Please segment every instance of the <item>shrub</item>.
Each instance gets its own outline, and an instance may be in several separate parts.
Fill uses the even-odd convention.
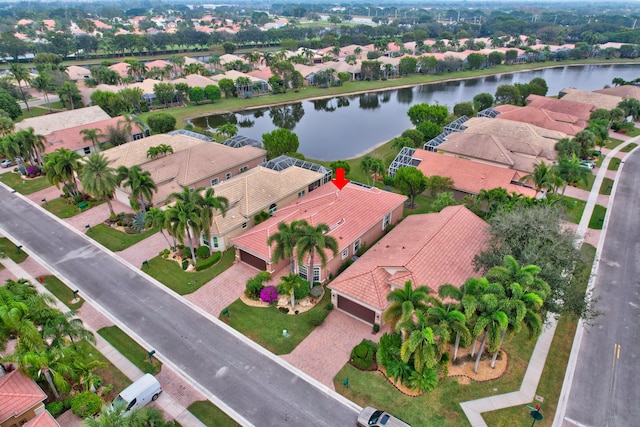
[[[353,259],[349,258],[351,259],[346,260],[340,267],[337,274],[339,275],[340,274],[350,266],[354,262]]]
[[[199,246],[196,250],[196,257],[199,259],[205,259],[209,258],[210,254],[210,248],[206,246],[202,245],[204,246]]]
[[[202,260],[199,260],[196,264],[195,270],[200,271],[210,267],[215,264],[220,260],[221,256],[221,252],[214,252],[210,257]]]
[[[263,288],[263,283],[270,279],[270,273],[265,271],[261,271],[255,276],[247,281],[246,287],[245,294],[248,298],[254,299],[258,299]]]
[[[269,218],[270,218],[270,214],[269,213],[265,211],[262,211],[260,212],[254,216],[254,221],[256,225],[257,225],[263,222]]]
[[[390,176],[384,176],[382,180],[383,184],[389,186],[393,186],[394,184],[394,178]]]
[[[373,332],[375,333],[379,332],[380,328],[380,325],[378,323],[374,323],[373,326]]]
[[[71,405],[72,413],[82,418],[86,418],[91,416],[97,413],[101,409],[102,405],[102,400],[98,395],[91,392],[82,392],[75,396],[72,401]]]
[[[182,250],[182,254],[183,258],[191,258],[192,255],[190,247],[184,247]]]
[[[268,287],[263,287],[260,292],[260,299],[264,302],[270,303],[278,300],[279,294],[275,286],[266,286]]]
[[[189,260],[187,259],[183,259],[182,262],[182,269],[185,270],[188,268],[189,264]]]
[[[154,134],[166,133],[174,130],[176,123],[176,118],[169,113],[165,112],[159,112],[151,114],[147,117],[147,123],[149,127]]]
[[[310,291],[310,286],[309,282],[299,277],[298,276],[298,281],[299,285],[295,288],[294,292],[294,296],[297,301],[301,300],[308,296]],[[289,294],[282,289],[282,285],[278,285],[277,289],[280,294]]]
[[[373,362],[374,356],[376,352],[376,345],[372,342],[368,340],[363,340],[361,343],[354,347],[352,351],[350,356],[350,360],[354,366],[361,370],[366,370],[370,368]]]
[[[334,306],[332,302],[329,302],[326,307],[326,310],[329,311],[333,310]]]
[[[283,313],[286,314],[290,313],[289,312],[289,308],[287,307],[278,307],[278,310]]]
[[[319,298],[322,294],[323,289],[321,285],[315,285],[314,287],[310,289],[309,294],[310,297],[315,298]]]
[[[57,418],[64,410],[64,403],[59,401],[55,401],[45,405],[46,410],[55,418]]]
[[[314,310],[309,313],[308,320],[310,326],[315,327],[321,325],[328,314],[328,311],[324,310]]]
[[[28,166],[26,169],[27,176],[31,177],[39,175],[41,171],[39,167],[37,166]]]
[[[166,259],[170,255],[170,251],[169,249],[165,249],[159,253],[159,255]]]

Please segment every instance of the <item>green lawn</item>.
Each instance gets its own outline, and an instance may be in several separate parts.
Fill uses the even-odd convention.
[[[618,170],[621,163],[621,159],[617,158],[612,158],[609,163],[608,167],[608,171],[609,170],[617,171]]]
[[[16,172],[9,172],[0,175],[0,181],[14,189],[19,193],[25,195],[31,194],[51,186],[51,184],[47,181],[45,177],[31,178],[25,178],[20,174]]]
[[[209,401],[196,401],[186,409],[194,415],[208,427],[235,427],[240,425],[238,424],[221,410]]]
[[[95,240],[113,252],[121,251],[139,242],[156,233],[158,230],[154,228],[141,233],[133,234],[129,234],[101,223],[96,225],[92,225],[90,229],[86,233],[87,236]]]
[[[567,220],[578,225],[579,223],[586,205],[586,201],[565,196],[561,196],[563,206],[565,206],[567,215]]]
[[[620,145],[624,141],[614,138],[609,138],[609,142],[605,145],[605,148],[612,149]]]
[[[148,260],[149,265],[142,268],[143,271],[180,295],[190,294],[230,267],[233,263],[235,258],[235,249],[231,248],[224,252],[219,262],[211,267],[201,271],[191,272],[185,272],[178,263],[173,260],[165,259],[160,256]]]
[[[622,152],[629,152],[631,151],[639,145],[635,143],[631,143],[621,149],[619,150]]]
[[[403,214],[404,217],[415,214],[421,214],[426,213],[433,212],[431,205],[435,201],[435,197],[430,196],[423,194],[418,195],[414,198],[414,202],[417,206],[413,209],[409,209],[406,204]],[[409,199],[407,199],[407,203],[409,203]]]
[[[591,174],[587,177],[587,183],[586,183],[582,180],[581,180],[575,185],[576,187],[577,188],[585,190],[590,191],[592,187],[595,180],[595,175],[591,170]]]
[[[238,299],[228,307],[229,315],[219,317],[224,321],[247,337],[276,354],[288,354],[315,328],[309,324],[310,313],[314,311],[325,310],[327,305],[330,301],[330,291],[325,288],[325,294],[320,302],[309,311],[295,315],[284,314],[274,307],[254,307],[248,306]],[[281,332],[286,329],[291,337],[285,338]]]
[[[84,340],[76,344],[81,353],[88,355],[90,359],[99,361],[105,365],[96,369],[95,374],[99,376],[103,379],[103,384],[112,385],[112,390],[102,399],[106,402],[110,402],[123,390],[133,382],[99,352],[95,347],[86,341]]]
[[[610,195],[612,190],[612,187],[614,182],[612,179],[608,178],[605,177],[600,188],[599,194],[606,195]]]
[[[151,364],[149,361],[148,350],[143,348],[136,342],[116,326],[108,326],[97,331],[98,333],[129,360],[141,370],[146,373],[150,373],[155,375],[159,373],[162,367],[161,362],[153,357]]]
[[[18,264],[24,261],[28,256],[25,252],[17,248],[15,244],[6,237],[0,237],[0,253],[3,253],[9,258],[13,261]]]
[[[602,229],[606,212],[606,208],[600,205],[595,205],[594,208],[593,213],[589,222],[589,228],[594,229]]]
[[[535,425],[541,427],[551,427],[560,394],[577,324],[577,320],[573,316],[563,315],[559,320],[554,337],[536,393],[544,398],[544,402],[534,402],[541,404],[544,419]],[[523,419],[523,414],[529,414],[526,404],[483,414],[483,418],[489,426],[511,427],[516,419]],[[586,290],[591,265],[595,256],[596,248],[588,244],[582,244],[581,252],[587,261],[588,266],[584,274],[584,287],[582,291]]]
[[[460,407],[459,402],[505,393],[519,389],[535,342],[529,341],[525,332],[504,343],[504,349],[508,355],[508,368],[505,374],[499,379],[482,383],[473,382],[467,385],[460,385],[456,379],[448,378],[441,382],[433,392],[417,397],[410,397],[401,393],[378,372],[363,372],[348,364],[334,377],[334,386],[337,392],[362,406],[372,406],[386,409],[415,427],[432,426],[469,426],[468,422]],[[343,380],[349,377],[348,390],[344,387]],[[527,414],[523,414],[523,424],[526,420]]]
[[[42,276],[43,282],[47,289],[53,294],[70,309],[76,311],[83,305],[84,301],[80,296],[74,304],[74,295],[72,290],[65,284],[55,276],[52,275]]]
[[[30,108],[31,112],[30,112],[26,109],[22,109],[22,113],[21,116],[17,117],[15,121],[15,123],[17,123],[27,118],[36,117],[42,116],[48,113],[48,109],[47,108],[43,108],[39,106],[31,106],[30,104]]]
[[[57,198],[52,200],[47,200],[46,203],[42,203],[42,207],[58,217],[63,219],[72,217],[81,213],[82,211],[78,208],[77,204],[73,203],[73,200],[68,198]],[[96,205],[96,203],[88,202],[89,204],[88,208]]]

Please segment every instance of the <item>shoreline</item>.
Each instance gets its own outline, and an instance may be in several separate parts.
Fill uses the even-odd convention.
[[[537,67],[529,67],[521,68],[511,71],[505,71],[481,73],[471,76],[443,78],[422,82],[401,84],[369,89],[350,91],[317,96],[313,96],[279,102],[267,102],[255,105],[233,109],[219,110],[215,110],[201,114],[187,116],[181,120],[185,123],[192,120],[213,115],[231,114],[265,108],[278,107],[290,105],[298,102],[319,100],[338,97],[359,95],[363,94],[381,92],[434,84],[478,79],[490,76],[496,76],[513,74],[553,68],[595,65],[599,66],[606,65],[640,65],[640,61],[631,61],[617,62],[593,62],[571,63],[558,63],[551,65],[544,65]],[[371,149],[377,148],[382,143]]]

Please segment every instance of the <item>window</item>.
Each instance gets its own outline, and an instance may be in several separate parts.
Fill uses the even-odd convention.
[[[385,230],[390,223],[391,221],[391,213],[388,213],[383,219],[382,229]]]
[[[245,229],[247,228],[247,222],[243,222],[242,224],[242,228]]]
[[[348,257],[349,253],[349,248],[345,248],[342,252],[342,259],[346,259],[344,258]]]
[[[189,189],[190,193],[193,193],[195,190],[195,188],[191,188]]]
[[[91,153],[91,147],[84,147],[83,150],[84,154],[87,155]]]
[[[230,173],[228,173],[225,175],[225,179],[228,180],[232,177],[232,173],[228,172]]]
[[[214,248],[218,248],[219,247],[218,243],[218,239],[217,237],[213,237],[213,246]]]
[[[248,166],[244,166],[239,169],[239,173],[242,173],[248,170]]]
[[[306,280],[308,280],[307,268],[306,265],[299,265],[298,269],[298,273],[300,277]]]
[[[354,242],[353,247],[353,252],[355,255],[358,251],[361,245],[361,239],[358,239]]]
[[[272,203],[269,208],[269,213],[272,214],[277,210],[277,205],[274,203]]]
[[[212,186],[216,185],[218,182],[218,178],[215,178],[210,181],[211,185]]]
[[[320,267],[314,267],[313,272],[313,282],[320,282]]]
[[[301,190],[298,194],[299,199],[300,197],[304,196],[305,192],[305,190]]]
[[[133,134],[133,138],[134,142],[135,140],[139,140],[143,138],[144,137],[142,133],[135,133],[137,134]]]

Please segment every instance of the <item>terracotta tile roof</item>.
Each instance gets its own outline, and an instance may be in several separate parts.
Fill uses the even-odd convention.
[[[570,135],[574,135],[583,130],[587,127],[588,123],[578,117],[569,114],[556,112],[532,106],[521,107],[509,105],[502,105],[493,108],[501,113],[495,117],[498,119],[509,120],[531,124],[545,129],[554,130]]]
[[[223,235],[232,229],[248,221],[255,215],[261,211],[268,211],[271,204],[297,193],[302,190],[307,191],[309,185],[317,181],[322,182],[323,174],[295,166],[278,171],[259,166],[214,186],[216,197],[226,197],[230,204],[230,208],[225,216],[219,214],[213,218],[212,235]]]
[[[640,100],[640,87],[632,85],[621,85],[623,86],[612,87],[594,91],[594,92],[602,94],[608,95],[625,98],[626,99],[631,98]]]
[[[177,134],[172,136],[164,134],[158,134],[115,147],[102,152],[111,162],[111,167],[116,168],[120,166],[130,167],[134,165],[140,165],[152,160],[147,157],[147,152],[149,148],[165,144],[171,146],[175,152],[205,143],[205,141],[184,135]]]
[[[45,147],[45,153],[49,153],[61,148],[65,148],[73,151],[81,149],[92,145],[91,141],[85,141],[82,139],[86,136],[79,132],[85,129],[99,129],[101,134],[106,135],[109,127],[117,128],[124,120],[124,116],[119,116],[110,119],[68,128],[53,132],[45,136],[46,140]],[[141,133],[144,131],[136,124],[132,124],[132,134]]]
[[[10,418],[21,414],[45,400],[47,396],[37,384],[31,379],[26,377],[16,370],[11,372],[0,378],[0,423]]]
[[[45,410],[45,411],[39,414],[34,418],[26,423],[23,427],[61,427],[58,423],[49,412]]]
[[[600,108],[610,110],[616,108],[619,102],[620,102],[624,99],[619,96],[615,96],[596,92],[592,92],[570,88],[565,88],[560,91],[561,94],[565,93],[560,99],[564,100],[591,104]]]
[[[187,83],[191,87],[200,87],[204,88],[208,85],[215,84],[217,83],[211,79],[207,77],[196,74],[191,74],[184,77],[172,80],[171,83],[175,85],[175,84],[180,83]]]
[[[141,165],[144,170],[148,170],[159,191],[153,195],[154,204],[161,205],[172,192],[181,192],[183,186],[190,186],[219,174],[228,169],[237,169],[252,161],[266,157],[266,150],[250,146],[235,148],[228,147],[214,142],[194,145],[157,159],[152,160]],[[122,190],[127,194],[131,191],[127,188]]]
[[[173,66],[170,62],[158,59],[145,63],[145,66],[149,69],[156,67],[163,69],[167,66]]]
[[[454,181],[456,189],[467,193],[478,194],[482,190],[488,190],[499,187],[505,188],[507,191],[535,198],[535,190],[520,185],[512,184],[511,181],[518,181],[517,172],[512,169],[503,168],[452,156],[448,156],[417,148],[412,157],[423,160],[417,167],[428,177],[437,176],[450,177]]]
[[[41,135],[47,135],[55,131],[61,130],[69,127],[73,127],[110,119],[110,116],[98,106],[93,106],[82,108],[36,117],[27,118],[15,124],[16,130],[25,130],[31,126],[35,133]]]
[[[110,69],[116,72],[121,77],[127,77],[130,66],[128,63],[123,62],[119,62],[108,67]]]
[[[154,93],[154,89],[153,88],[155,84],[159,83],[163,83],[162,81],[154,79],[146,79],[141,82],[134,83],[127,86],[128,87],[133,88],[137,87],[141,89],[142,89],[143,93],[146,94],[150,94]]]
[[[256,69],[249,72],[247,74],[252,77],[259,79],[263,81],[267,81],[272,75],[273,77],[273,73],[270,68],[271,67],[266,67],[262,69]]]
[[[594,105],[554,98],[546,97],[532,94],[527,97],[527,106],[542,108],[551,111],[573,115],[583,120],[589,120],[592,111],[596,109]]]
[[[460,287],[469,277],[477,276],[472,262],[474,257],[485,245],[488,238],[488,224],[463,206],[451,206],[438,213],[415,215],[408,216],[330,284],[329,288],[349,296],[379,310],[384,310],[388,304],[386,297],[393,287],[402,287],[407,280],[411,280],[414,287],[426,285],[435,293],[440,286],[446,282]]]
[[[66,72],[71,80],[83,80],[86,76],[90,76],[90,72],[89,68],[73,65],[67,67]]]
[[[407,197],[375,188],[366,188],[350,183],[339,191],[332,185],[324,185],[287,206],[275,212],[271,218],[255,227],[237,238],[232,239],[233,244],[265,260],[270,260],[272,248],[266,244],[269,235],[277,231],[277,224],[282,221],[289,223],[295,220],[305,219],[310,225],[327,224],[332,229],[328,234],[336,238],[339,245],[339,253],[382,219],[385,215],[404,203]],[[327,260],[331,259],[333,254],[327,253]]]
[[[464,131],[450,134],[445,142],[438,146],[438,150],[446,153],[528,173],[532,172],[535,164],[541,161],[552,162],[558,157],[554,147],[557,140],[542,137],[539,133],[547,133],[555,135],[567,135],[560,132],[548,130],[526,123],[477,117],[467,121],[464,125],[469,127]]]

